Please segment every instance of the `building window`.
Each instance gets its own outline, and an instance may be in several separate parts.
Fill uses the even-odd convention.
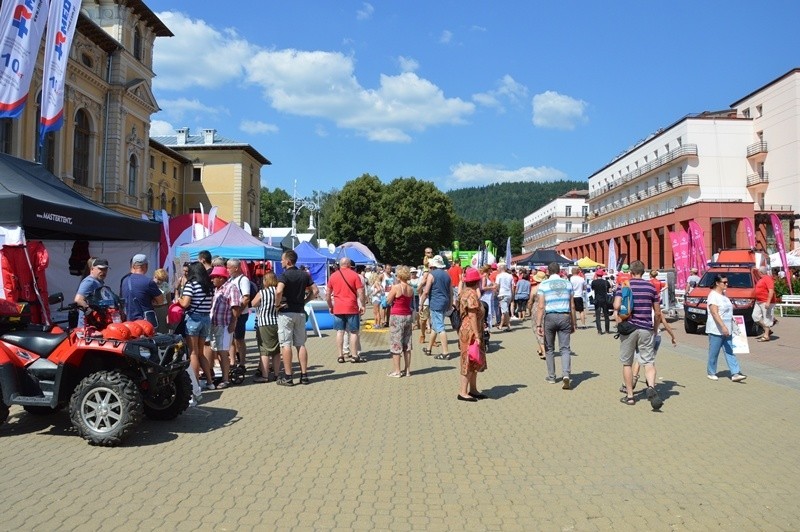
[[[132,196],[136,196],[136,185],[138,166],[138,162],[135,155],[132,154],[129,159],[128,174],[128,195]]]
[[[0,119],[0,152],[8,154],[11,154],[12,148],[13,120],[7,118],[5,119]]]
[[[757,118],[761,117],[763,113],[763,109],[762,105],[757,105],[756,108],[756,118]]]
[[[161,168],[162,175],[167,173],[167,165],[166,161],[162,161]]]
[[[200,182],[201,180],[202,172],[202,168],[198,167],[193,167],[192,181],[196,182]]]
[[[572,222],[566,222],[565,227],[565,231],[568,233],[572,232]]]
[[[173,216],[177,215],[177,200],[174,196],[171,201],[171,215]]]
[[[581,232],[584,233],[588,233],[589,231],[589,224],[585,222],[583,224],[582,222]]]
[[[134,29],[133,44],[133,54],[136,59],[141,61],[143,57],[142,56],[142,36],[140,31],[138,27]]]
[[[565,215],[568,217],[572,215],[572,206],[566,206]]]
[[[85,53],[81,55],[81,62],[87,67],[91,69],[94,65],[94,62],[91,56]]]
[[[150,155],[149,160],[149,166],[151,170],[155,168],[155,159],[154,155]]]
[[[583,216],[587,216],[589,212],[589,207],[588,205],[584,205],[583,207],[582,205],[582,214]]]
[[[76,113],[75,119],[74,142],[73,165],[73,177],[76,184],[86,187],[89,187],[90,134],[90,126],[87,113],[82,109]]]
[[[172,175],[173,179],[177,179],[177,167],[173,167],[173,170]]]
[[[742,116],[745,118],[750,118],[750,110],[751,109],[747,108],[742,111]]]
[[[167,197],[165,193],[166,192],[162,192],[160,198],[160,206],[161,210],[166,210],[167,206]]]
[[[152,188],[149,188],[147,192],[146,199],[146,210],[148,211],[152,211],[153,209],[153,196],[154,196]]]

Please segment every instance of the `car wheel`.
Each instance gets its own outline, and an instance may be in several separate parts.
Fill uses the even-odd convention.
[[[99,371],[88,376],[79,383],[71,397],[70,412],[72,422],[80,435],[93,445],[114,446],[118,445],[130,434],[141,419],[143,407],[141,397],[135,383],[131,378],[114,371]]]
[[[148,418],[156,420],[170,420],[174,419],[188,408],[192,393],[192,386],[190,378],[186,371],[180,371],[174,379],[172,385],[165,387],[156,394],[148,395],[143,398],[144,413]]]
[[[684,320],[685,331],[686,333],[691,334],[697,334],[698,328],[698,324],[688,319]]]
[[[759,324],[755,322],[746,322],[746,328],[748,336],[759,336],[763,334],[763,327]]]

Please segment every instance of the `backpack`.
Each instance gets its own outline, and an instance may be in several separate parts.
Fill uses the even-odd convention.
[[[250,297],[250,302],[246,305],[244,305],[244,308],[250,308],[251,304],[250,303],[255,296],[258,292],[258,287],[255,282],[251,280],[246,276],[242,274],[241,279],[237,280],[237,285],[241,293],[241,282],[242,278],[248,281],[250,285],[250,291],[249,295]]]
[[[632,290],[629,281],[625,280],[622,285],[621,290],[621,303],[617,314],[621,321],[627,320],[630,316],[633,310],[634,303]]]

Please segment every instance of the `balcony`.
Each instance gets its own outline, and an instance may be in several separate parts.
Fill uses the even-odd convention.
[[[747,146],[747,157],[750,162],[763,162],[766,157],[768,150],[766,141],[760,141]]]
[[[646,164],[641,166],[617,179],[605,186],[597,189],[590,193],[589,199],[593,199],[607,193],[615,188],[625,184],[654,171],[662,168],[679,159],[698,155],[697,145],[691,144],[687,144],[669,152]]]
[[[768,172],[765,171],[753,174],[747,175],[747,186],[750,187],[762,185],[766,188],[766,186],[769,182],[769,176]]]
[[[613,214],[619,214],[618,211],[624,207],[635,205],[649,198],[653,198],[681,187],[692,187],[699,186],[699,175],[695,174],[684,174],[681,176],[676,176],[667,181],[652,186],[637,193],[633,192],[629,195],[622,198],[611,203],[594,208],[592,218],[593,222],[597,220]],[[652,216],[666,214],[666,211],[663,210]]]

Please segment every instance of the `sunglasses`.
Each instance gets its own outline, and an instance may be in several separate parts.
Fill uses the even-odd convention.
[[[727,285],[730,283],[726,280],[722,281],[718,281],[723,284]]]

